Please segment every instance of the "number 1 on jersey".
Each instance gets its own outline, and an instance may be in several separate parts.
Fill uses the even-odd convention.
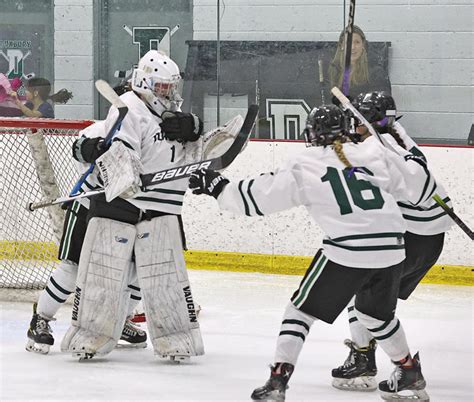
[[[171,148],[171,154],[172,152],[171,158],[171,162],[174,162],[175,154],[175,145],[172,145]]]

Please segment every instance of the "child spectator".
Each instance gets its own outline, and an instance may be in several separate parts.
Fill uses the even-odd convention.
[[[38,118],[54,118],[54,110],[49,100],[54,103],[67,103],[73,96],[71,92],[65,89],[62,89],[53,95],[49,95],[51,91],[51,84],[46,78],[31,78],[26,85],[26,97],[27,101],[24,105],[19,99],[15,92],[10,93],[14,98],[17,105],[21,110],[24,116]]]

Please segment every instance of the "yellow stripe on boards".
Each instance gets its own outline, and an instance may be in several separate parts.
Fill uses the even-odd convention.
[[[256,272],[266,274],[304,275],[314,257],[257,254],[247,254],[227,252],[220,252],[198,251],[185,251],[185,257],[188,268],[200,270],[211,270],[241,272]],[[422,283],[474,286],[474,267],[449,265],[434,265],[422,281]]]
[[[216,252],[192,250],[184,252],[187,268],[199,270],[212,270],[238,272],[256,272],[266,274],[303,275],[314,257],[259,254],[250,254],[227,252]],[[26,260],[30,259],[35,260],[57,261],[58,246],[52,242],[44,243],[40,242],[10,241],[0,241],[0,270],[1,268],[1,260]],[[474,267],[449,265],[435,265],[423,279],[422,283],[474,286]]]
[[[57,261],[58,247],[54,242],[39,242],[17,241],[0,241],[0,260],[34,260]]]

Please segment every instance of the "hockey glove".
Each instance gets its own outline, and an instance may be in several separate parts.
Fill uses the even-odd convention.
[[[81,137],[74,142],[72,148],[73,158],[80,162],[93,163],[98,158],[106,151],[105,140],[99,137],[91,138]]]
[[[176,112],[164,111],[161,117],[163,121],[160,126],[164,135],[167,140],[183,142],[190,141],[192,142],[198,140],[203,131],[203,123],[197,115],[190,113]]]
[[[204,194],[212,196],[217,199],[220,194],[223,190],[225,186],[229,183],[229,180],[223,176],[218,172],[202,168],[195,172],[190,175],[189,184],[189,188],[192,190],[193,194]]]

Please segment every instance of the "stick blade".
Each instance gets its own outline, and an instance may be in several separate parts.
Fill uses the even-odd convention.
[[[98,80],[95,82],[95,86],[98,92],[114,106],[120,110],[121,109],[127,109],[127,107],[110,85],[105,81],[103,80]]]

